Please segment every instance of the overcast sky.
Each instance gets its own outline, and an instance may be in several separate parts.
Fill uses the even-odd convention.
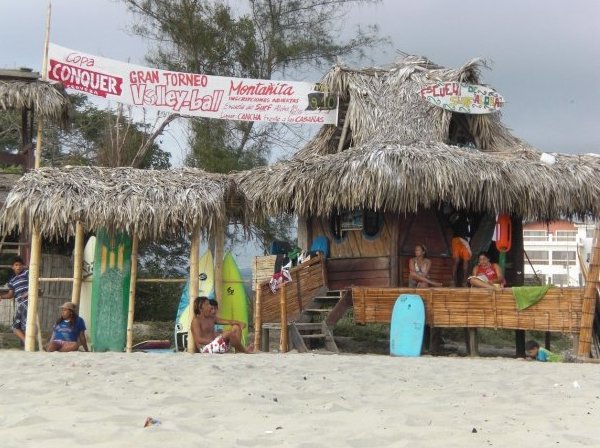
[[[353,9],[347,20],[348,30],[359,24],[378,24],[383,35],[391,39],[392,45],[384,50],[373,52],[373,64],[387,64],[397,56],[395,50],[427,56],[436,63],[449,67],[457,67],[474,57],[482,57],[492,62],[492,70],[483,72],[483,82],[492,86],[504,96],[503,121],[520,137],[544,151],[577,153],[600,152],[600,138],[597,131],[600,114],[600,1],[590,0],[486,0],[464,0],[453,2],[442,0],[384,0],[381,5]],[[127,28],[133,19],[121,2],[110,0],[52,0],[51,41],[63,46],[114,59],[142,64],[147,47],[139,38],[128,33]],[[0,0],[0,17],[3,25],[0,29],[0,68],[27,66],[40,71],[42,57],[47,0]],[[181,161],[180,148],[169,148],[175,155],[175,164]]]

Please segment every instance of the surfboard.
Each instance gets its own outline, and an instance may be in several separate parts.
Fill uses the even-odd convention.
[[[419,295],[411,294],[402,294],[396,301],[393,309],[390,328],[390,354],[393,356],[400,356],[411,357],[420,356],[422,347],[425,323],[425,311],[423,301]]]
[[[79,316],[83,318],[87,326],[86,337],[91,345],[93,341],[91,331],[91,312],[92,290],[93,271],[95,252],[96,238],[95,236],[91,236],[86,243],[83,253],[82,281],[79,308]]]
[[[222,290],[221,301],[219,308],[218,316],[224,319],[231,319],[243,322],[246,326],[242,333],[242,339],[245,344],[248,339],[249,306],[248,299],[239,268],[232,254],[228,251],[224,258],[222,269]],[[225,325],[223,330],[229,330],[231,326]]]
[[[186,350],[187,346],[187,337],[191,322],[193,318],[193,300],[190,300],[189,293],[189,282],[186,282],[183,289],[178,308],[175,323],[175,342],[176,350],[181,351]],[[212,252],[208,250],[199,258],[199,296],[214,297],[214,268]]]
[[[96,243],[94,261],[94,273],[92,283],[91,332],[93,341],[92,346],[93,351],[123,351],[126,343],[126,334],[131,263],[131,239],[127,234],[118,233],[111,235],[101,228],[96,235]]]
[[[450,111],[469,114],[486,114],[496,112],[500,110],[504,103],[503,97],[496,91],[488,87],[471,84],[455,82],[440,82],[434,84],[428,85],[421,88],[418,93],[420,97],[432,104]]]
[[[133,344],[132,351],[149,351],[147,350],[166,352],[170,351],[171,343],[169,340],[147,340],[134,345]]]

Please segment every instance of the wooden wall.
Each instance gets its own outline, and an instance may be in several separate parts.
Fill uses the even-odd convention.
[[[408,286],[409,260],[413,257],[416,244],[423,243],[427,248],[427,257],[432,260],[431,278],[449,287],[452,278],[452,268],[451,247],[452,231],[439,211],[435,209],[425,209],[416,214],[397,215],[385,214],[382,231],[375,238],[365,237],[361,231],[348,231],[342,240],[334,240],[330,228],[329,220],[325,218],[314,218],[306,220],[306,229],[303,234],[313,238],[319,235],[325,235],[330,243],[330,252],[327,266],[329,285],[330,289],[345,289],[354,286],[385,287]],[[507,255],[507,264],[506,275],[509,285],[523,285],[523,275],[522,225],[518,217],[513,217],[513,249]]]

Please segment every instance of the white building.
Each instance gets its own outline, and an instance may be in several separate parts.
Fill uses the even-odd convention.
[[[591,250],[595,226],[593,223],[573,223],[566,221],[558,221],[549,223],[534,223],[524,224],[523,233],[525,256],[524,264],[525,268],[525,284],[536,284],[538,277],[543,284],[553,284],[559,286],[583,286],[585,282],[581,273],[580,260],[588,264]]]

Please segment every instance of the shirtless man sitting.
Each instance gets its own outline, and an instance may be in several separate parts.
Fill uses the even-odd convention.
[[[250,353],[249,349],[245,347],[242,342],[242,329],[246,326],[243,322],[219,318],[216,315],[216,310],[207,297],[197,297],[194,302],[194,317],[191,323],[191,330],[195,345],[200,353],[222,354],[227,352],[232,345],[237,352],[246,353]],[[215,324],[219,324],[232,325],[231,330],[217,333],[215,329]]]

